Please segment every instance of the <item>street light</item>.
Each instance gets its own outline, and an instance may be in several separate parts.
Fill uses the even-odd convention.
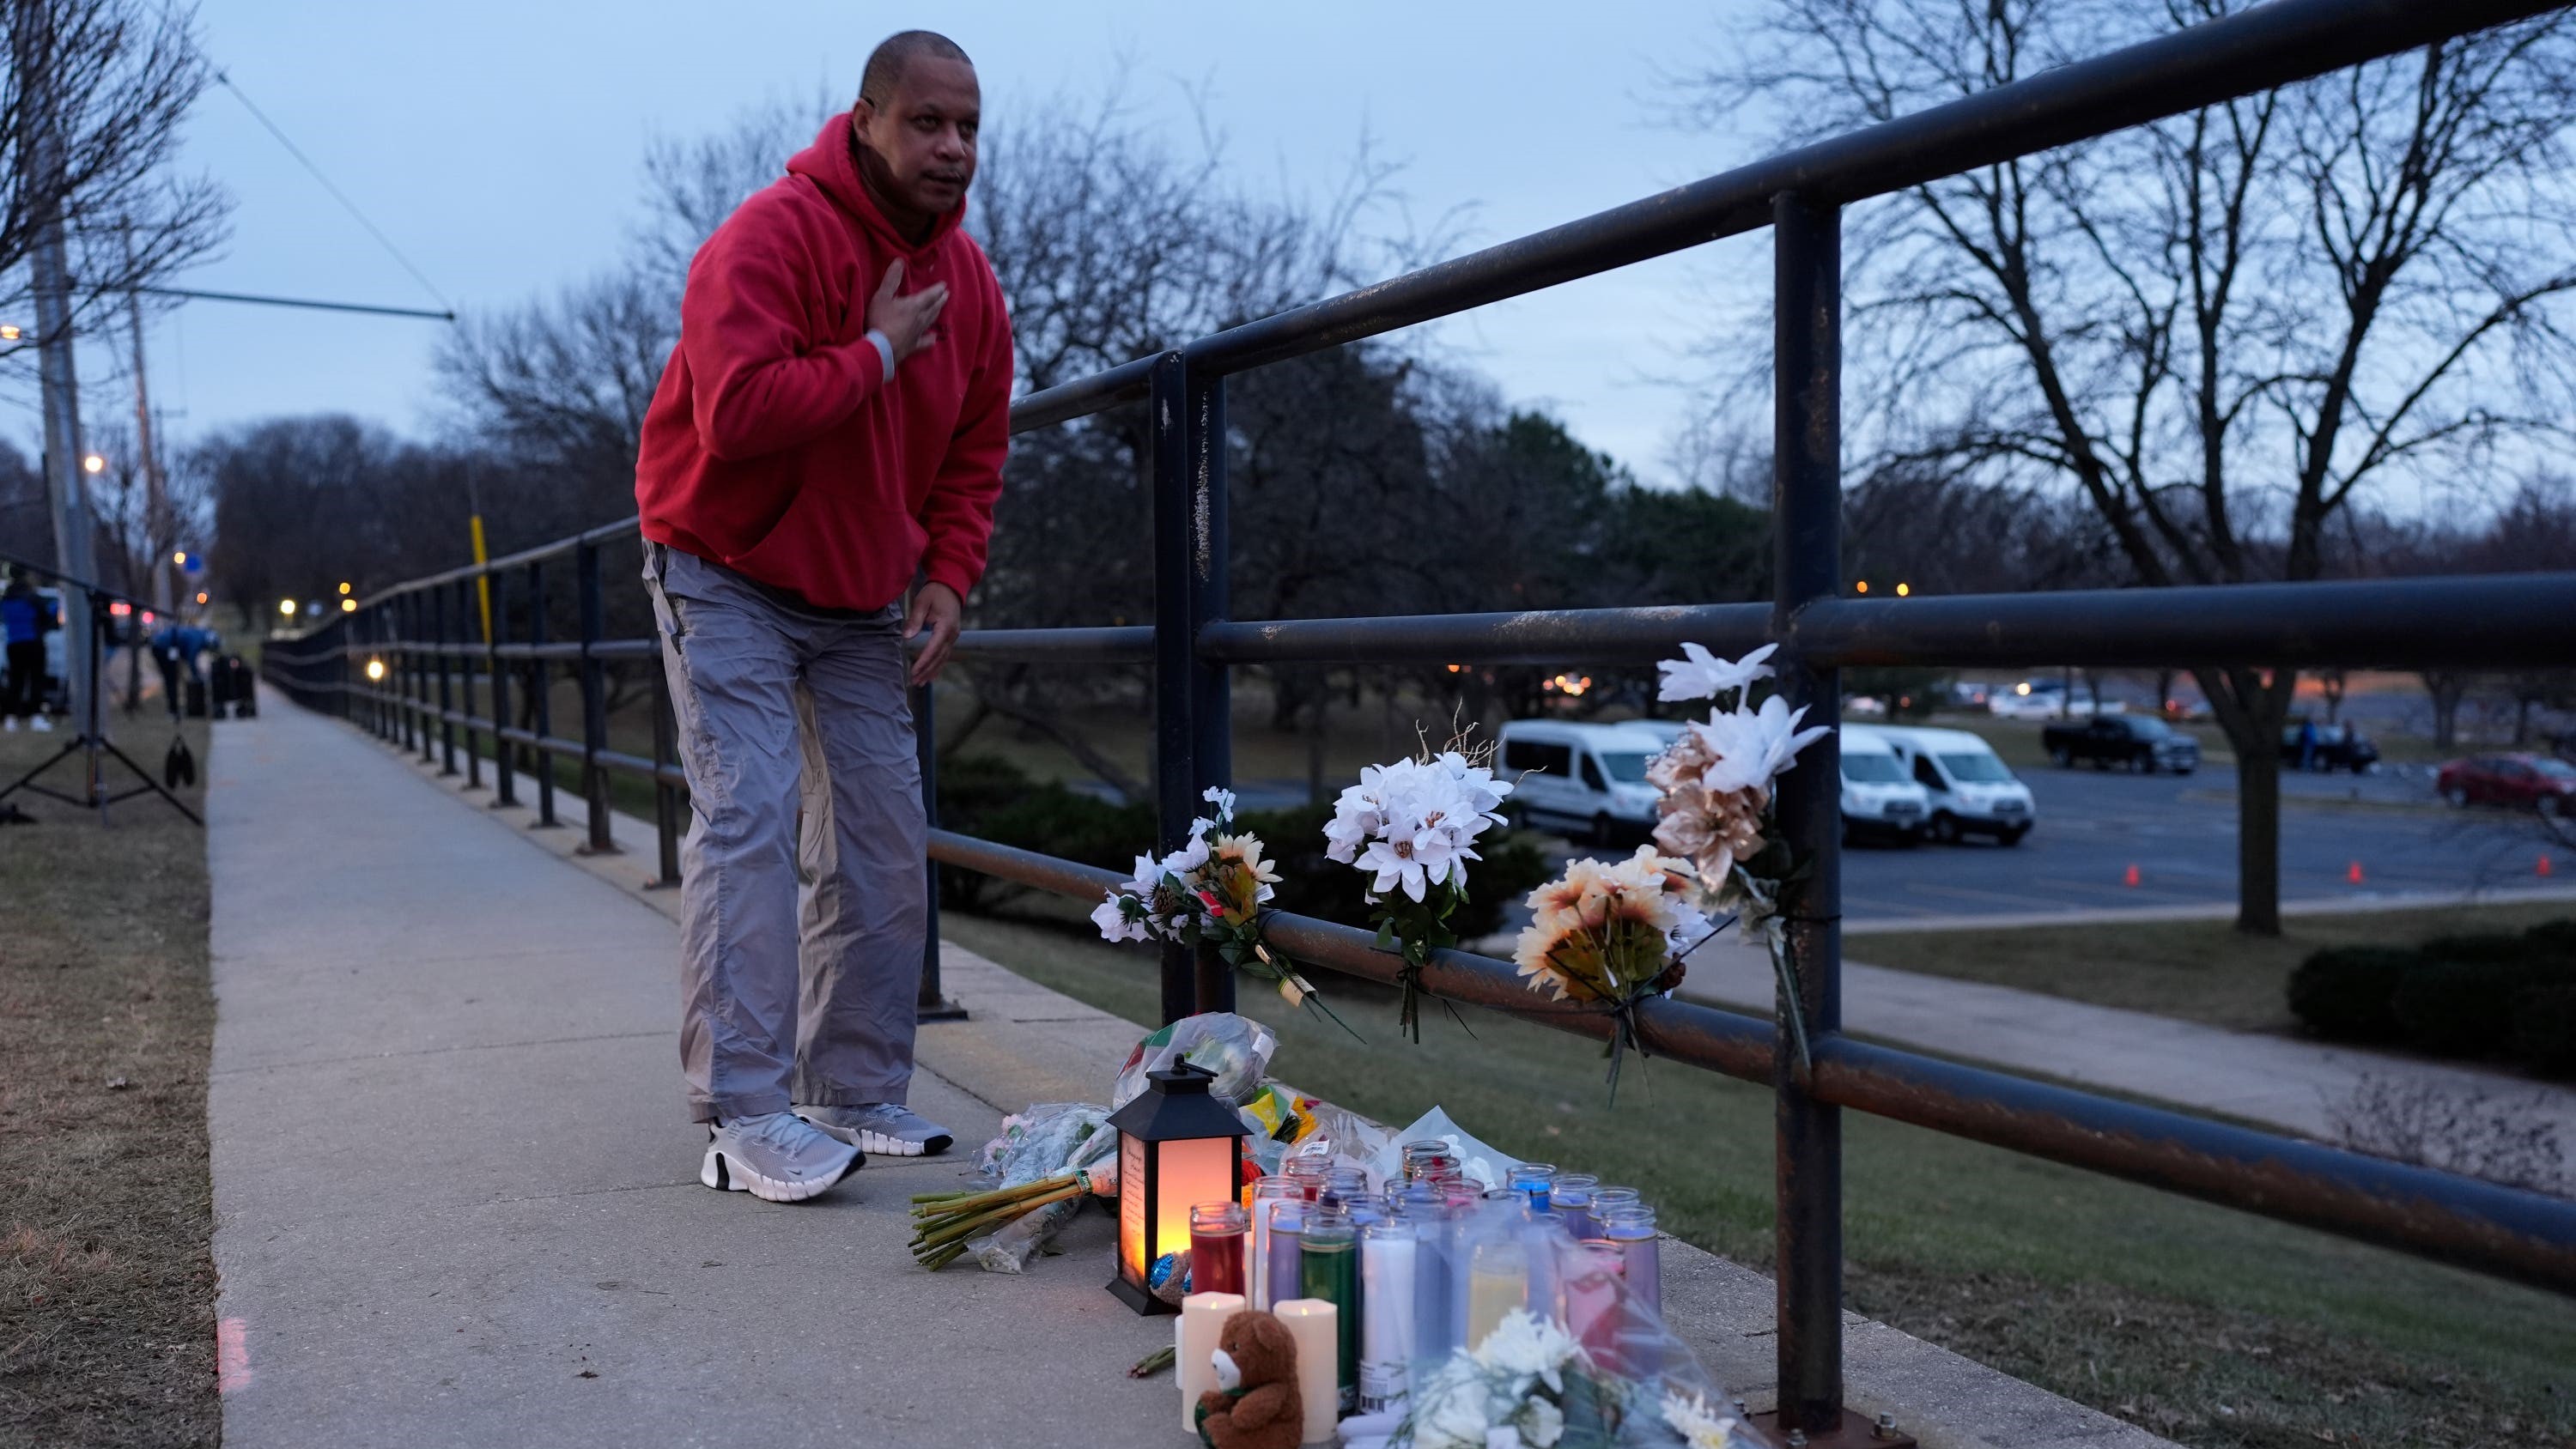
[[[1869,592],[1869,584],[1865,579],[1856,583],[1856,588],[1857,592],[1864,595]]]
[[[83,463],[84,470],[91,475],[102,474],[106,467],[106,461],[102,455],[96,453],[92,453],[85,456]]]
[[[195,594],[195,601],[200,607],[209,603],[209,594],[202,591]]]
[[[353,590],[351,582],[343,581],[338,585],[338,591],[341,595],[346,596],[352,594]]]
[[[19,341],[22,337],[22,329],[15,324],[0,324],[0,341],[13,342]]]
[[[174,551],[173,558],[173,564],[184,567],[187,561],[188,556],[184,550]]]
[[[278,610],[281,616],[292,618],[297,608],[295,601],[291,598],[281,599]]]
[[[340,601],[341,612],[348,613],[354,613],[358,606],[353,598],[345,598]]]
[[[386,667],[381,658],[370,658],[365,667],[366,676],[372,682],[379,682],[385,677]]]
[[[1910,593],[1910,585],[1901,581],[1896,586],[1895,592],[1900,597],[1907,597]]]

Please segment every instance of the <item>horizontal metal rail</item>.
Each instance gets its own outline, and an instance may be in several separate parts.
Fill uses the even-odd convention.
[[[1812,1043],[1814,1092],[1824,1101],[2003,1148],[2576,1295],[2576,1203],[1864,1042],[1834,1033]],[[1687,1001],[1650,1001],[1640,1011],[1641,1039],[1649,1053],[1763,1085],[1772,1080],[1772,1022]],[[1608,1039],[1612,1021],[1602,1012],[1565,1008],[1536,996],[1511,962],[1453,950],[1438,952],[1422,981],[1431,994],[1594,1039]],[[939,830],[929,848],[941,863],[1077,899],[1095,900],[1125,879],[1120,873]],[[1363,930],[1284,912],[1264,915],[1265,938],[1300,962],[1391,985],[1401,961]]]

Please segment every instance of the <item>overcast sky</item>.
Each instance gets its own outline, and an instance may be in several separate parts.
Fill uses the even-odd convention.
[[[509,306],[609,264],[631,219],[647,140],[705,132],[765,98],[852,93],[863,58],[882,35],[914,24],[946,30],[977,59],[990,123],[1045,93],[1094,94],[1120,77],[1143,113],[1189,128],[1188,90],[1201,89],[1232,163],[1257,185],[1322,196],[1344,177],[1363,131],[1406,167],[1398,183],[1418,219],[1464,209],[1470,245],[1495,243],[1746,160],[1755,139],[1683,134],[1664,122],[1668,73],[1720,48],[1740,0],[1408,5],[1327,0],[1264,8],[1183,0],[985,4],[950,13],[922,5],[471,0],[413,5],[204,0],[201,17],[212,57],[463,311]],[[1656,381],[1694,370],[1687,350],[1727,316],[1718,295],[1738,273],[1768,283],[1758,237],[1496,307],[1438,334],[1450,356],[1483,369],[1513,400],[1549,405],[1586,441],[1657,477],[1672,433],[1693,405],[1690,392]],[[421,434],[439,425],[429,363],[439,324],[192,302],[150,324],[149,381],[173,444],[258,416],[338,409]],[[239,201],[229,251],[180,285],[367,302],[438,306],[229,95],[215,88],[199,103],[186,159],[220,179]],[[131,418],[129,385],[101,348],[82,356],[88,417]],[[11,398],[0,422],[34,450],[33,398]]]

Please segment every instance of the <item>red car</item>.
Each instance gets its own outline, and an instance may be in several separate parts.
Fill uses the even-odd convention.
[[[2546,813],[2576,815],[2576,766],[2557,758],[2526,753],[2511,753],[2472,757],[2447,763],[2437,777],[2437,792],[2452,805],[2488,804],[2540,810]]]

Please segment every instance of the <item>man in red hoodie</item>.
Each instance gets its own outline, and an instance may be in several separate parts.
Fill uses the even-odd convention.
[[[980,96],[971,62],[946,38],[914,30],[887,39],[868,60],[858,101],[712,234],[688,269],[679,337],[643,424],[636,493],[694,817],[682,855],[683,1067],[692,1119],[711,1124],[701,1181],[783,1202],[819,1194],[872,1152],[915,1155],[946,1149],[952,1134],[907,1109],[925,918],[925,822],[907,689],[938,674],[983,566],[1006,447],[1014,355],[1002,294],[982,251],[958,228],[975,167]]]

